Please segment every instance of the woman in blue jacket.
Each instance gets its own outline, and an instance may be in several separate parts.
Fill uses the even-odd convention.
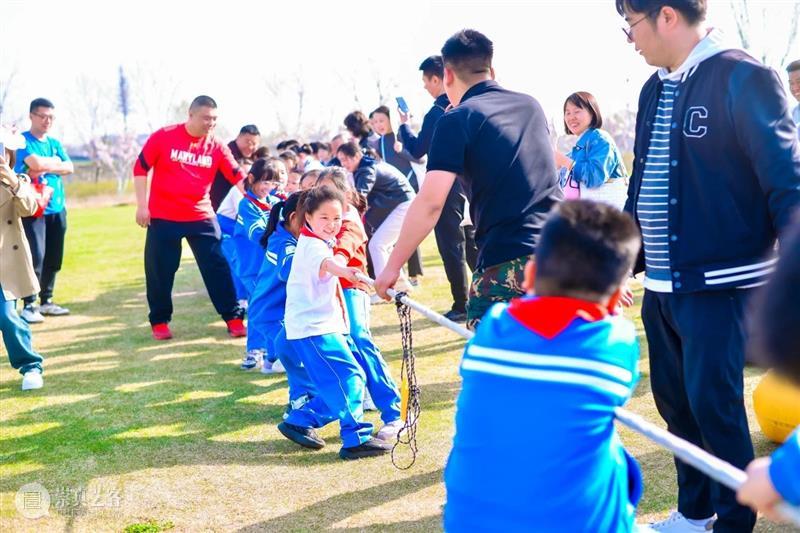
[[[566,134],[578,136],[578,140],[567,156],[555,150],[556,164],[559,170],[566,199],[575,199],[580,198],[601,201],[613,205],[621,210],[624,206],[627,196],[627,174],[622,157],[612,137],[602,129],[603,120],[595,98],[592,94],[582,91],[571,94],[566,100],[564,106],[564,125]]]

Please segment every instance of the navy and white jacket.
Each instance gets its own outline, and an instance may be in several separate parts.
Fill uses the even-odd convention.
[[[759,63],[743,51],[721,47],[718,30],[712,30],[678,70],[670,74],[662,69],[646,82],[640,95],[636,126],[635,157],[625,210],[636,218],[637,208],[652,128],[663,80],[668,79],[680,82],[675,90],[669,138],[669,185],[668,214],[669,253],[673,292],[684,293],[708,290],[751,287],[764,284],[776,261],[774,247],[778,235],[790,225],[792,214],[800,203],[800,150],[781,80],[775,72]],[[641,252],[634,273],[644,271],[644,256]]]

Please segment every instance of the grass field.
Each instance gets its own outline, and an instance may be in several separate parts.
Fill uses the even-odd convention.
[[[200,531],[437,531],[444,494],[441,476],[452,438],[454,402],[460,383],[457,371],[463,340],[426,320],[416,319],[414,338],[422,397],[422,417],[418,433],[419,455],[413,468],[400,472],[387,457],[351,463],[338,460],[338,427],[335,423],[321,431],[329,446],[318,452],[303,451],[276,431],[286,400],[286,378],[239,370],[244,341],[227,339],[223,322],[215,314],[187,247],[175,286],[174,340],[164,343],[152,342],[146,316],[142,259],[144,232],[135,225],[132,206],[75,209],[70,212],[66,261],[57,285],[57,301],[72,308],[72,316],[50,319],[34,328],[34,344],[45,357],[45,389],[24,393],[19,390],[20,377],[5,361],[0,364],[0,531]],[[647,482],[640,513],[645,520],[663,517],[675,504],[676,489],[671,455],[622,427],[622,440],[640,461]],[[414,297],[440,312],[448,309],[448,288],[432,239],[423,246],[426,277]],[[401,354],[397,318],[392,305],[373,306],[373,334],[397,377]],[[34,481],[43,484],[51,498],[50,515],[34,520],[21,516],[14,502],[19,488]],[[642,343],[642,378],[629,408],[660,424],[649,389],[646,344]],[[750,418],[758,454],[772,450]],[[747,370],[748,392],[757,384],[761,371]],[[763,521],[760,531],[788,531]],[[370,421],[379,422],[375,413],[367,414]]]

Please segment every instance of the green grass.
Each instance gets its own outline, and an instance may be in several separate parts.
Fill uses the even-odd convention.
[[[133,206],[71,209],[65,265],[57,283],[57,301],[72,308],[72,316],[52,319],[34,327],[34,344],[45,356],[45,389],[23,394],[19,389],[19,375],[6,364],[0,365],[0,529],[7,531],[152,531],[156,528],[182,530],[304,531],[333,529],[380,531],[437,531],[444,494],[441,477],[452,437],[454,401],[460,385],[457,369],[463,342],[455,335],[416,316],[414,338],[422,400],[418,462],[408,471],[397,471],[386,458],[349,463],[337,459],[340,444],[335,423],[321,432],[330,445],[318,452],[303,451],[281,437],[276,429],[286,400],[286,377],[243,372],[238,368],[244,341],[227,339],[223,322],[215,314],[187,248],[175,284],[174,340],[164,343],[152,342],[146,317],[142,257],[144,232],[135,225]],[[622,439],[640,461],[647,480],[640,512],[644,519],[663,517],[676,502],[672,456],[622,427]],[[426,272],[422,288],[413,296],[434,309],[447,310],[449,290],[432,239],[422,246]],[[373,307],[373,334],[397,377],[401,354],[397,318],[392,305]],[[19,487],[37,481],[50,491],[50,515],[33,521],[18,514],[14,501]],[[643,377],[629,408],[660,424],[648,386],[646,348],[643,344]],[[771,450],[751,419],[754,440],[760,454]],[[760,371],[747,370],[748,391],[758,382]],[[763,522],[759,529],[768,531],[775,527]],[[367,419],[379,422],[372,412]]]

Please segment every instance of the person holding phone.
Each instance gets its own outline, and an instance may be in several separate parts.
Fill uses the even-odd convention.
[[[463,224],[466,211],[466,194],[461,183],[455,180],[449,192],[434,230],[438,250],[443,262],[453,301],[451,309],[444,314],[449,320],[463,323],[466,319],[466,307],[469,286],[467,266],[472,270],[476,269],[477,251],[473,226]],[[443,83],[444,75],[444,67],[440,54],[426,58],[420,65],[424,89],[435,99],[434,104],[426,114],[418,135],[414,135],[408,123],[410,117],[408,107],[404,98],[398,98],[398,111],[401,124],[398,131],[398,137],[405,151],[415,158],[425,157],[429,150],[436,125],[450,105]]]
[[[39,284],[33,268],[30,250],[22,223],[22,217],[32,216],[39,208],[34,190],[27,175],[18,176],[12,169],[16,161],[15,150],[25,148],[25,138],[0,126],[0,220],[5,221],[0,226],[0,310],[0,330],[11,365],[23,375],[22,390],[40,389],[43,385],[42,370],[43,358],[32,349],[30,326],[16,313],[16,300],[21,297],[37,293],[39,289]]]

